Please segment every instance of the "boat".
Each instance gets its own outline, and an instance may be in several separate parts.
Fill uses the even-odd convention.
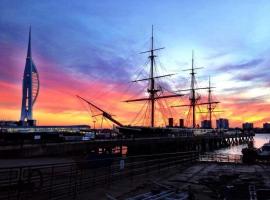
[[[258,159],[267,160],[269,160],[270,158],[270,141],[269,141],[262,146],[262,147],[257,150],[257,153]]]
[[[135,99],[131,99],[124,101],[128,103],[133,102],[148,101],[150,110],[150,112],[148,115],[150,118],[150,124],[147,126],[116,126],[115,128],[117,132],[123,135],[130,137],[151,137],[155,136],[162,137],[175,137],[201,135],[213,134],[217,134],[219,132],[212,128],[212,116],[213,112],[223,112],[221,111],[214,111],[214,110],[219,102],[212,99],[212,89],[211,82],[209,76],[209,83],[208,87],[196,87],[196,77],[195,79],[196,70],[201,69],[201,67],[194,67],[194,52],[192,51],[192,60],[191,68],[182,71],[190,71],[191,79],[191,84],[190,88],[173,91],[171,95],[163,95],[163,91],[162,87],[156,84],[156,80],[162,78],[175,75],[174,74],[160,75],[154,74],[155,62],[156,64],[155,58],[158,56],[154,53],[165,48],[158,48],[154,47],[154,39],[153,28],[152,26],[151,45],[151,49],[140,53],[149,53],[150,73],[148,78],[144,78],[131,81],[136,83],[143,81],[148,81],[149,86],[147,89],[149,96]],[[184,126],[184,120],[182,119],[179,120],[179,124],[177,127],[173,122],[173,118],[168,118],[168,125],[165,127],[157,127],[155,123],[155,111],[156,105],[158,100],[173,98],[178,98],[187,95],[181,92],[189,92],[189,104],[185,105],[175,105],[169,107],[189,107],[189,112],[188,116],[192,116],[191,120],[189,120],[193,122],[191,127]],[[196,122],[196,115],[197,111],[196,108],[201,105],[207,106],[207,112],[199,112],[202,113],[209,113],[209,128],[199,128],[199,126]],[[197,94],[197,90],[208,90],[208,95],[207,102],[200,102],[201,96]]]
[[[253,141],[250,141],[247,148],[243,148],[242,151],[243,156],[242,157],[242,162],[246,164],[254,164],[256,161],[258,157],[258,152],[256,148],[254,148],[254,144]]]
[[[243,149],[242,150],[243,158],[242,156],[243,163],[252,164],[256,162],[257,161],[269,161],[270,159],[270,141],[266,143],[260,148],[255,148],[252,140],[248,145],[248,147]]]
[[[116,125],[114,128],[114,132],[125,137],[151,137],[158,136],[156,137],[181,136],[190,136],[208,134],[218,134],[218,131],[212,128],[212,112],[221,112],[219,111],[214,111],[214,110],[219,102],[217,101],[213,101],[211,95],[213,86],[211,86],[210,77],[209,78],[209,87],[196,87],[195,83],[196,83],[195,75],[197,69],[202,69],[199,67],[194,67],[194,54],[192,50],[192,64],[190,69],[186,69],[182,71],[190,71],[191,79],[191,87],[187,89],[184,89],[176,91],[170,91],[170,93],[165,95],[164,94],[165,89],[156,83],[160,79],[172,76],[176,74],[159,75],[155,73],[155,60],[157,56],[156,52],[165,48],[156,48],[154,45],[154,38],[153,27],[152,25],[151,43],[151,47],[149,50],[141,52],[143,54],[149,54],[148,56],[150,67],[150,72],[148,77],[135,80],[131,81],[134,83],[148,81],[148,87],[146,91],[149,96],[133,99],[129,99],[123,102],[129,103],[134,102],[146,102],[150,111],[144,117],[148,116],[150,120],[150,123],[142,126],[126,125],[123,124],[114,118],[113,115],[105,111],[86,99],[77,95],[79,99],[85,102],[91,107],[99,111],[101,116],[109,120]],[[183,91],[189,92],[189,104],[185,105],[167,106],[170,107],[189,107],[189,112],[188,116],[192,116],[190,121],[192,121],[192,127],[184,127],[184,120],[180,119],[178,127],[173,124],[173,118],[169,118],[169,125],[161,127],[157,127],[156,121],[155,119],[158,101],[163,99],[178,98],[187,95],[182,93]],[[197,123],[196,125],[196,114],[197,112],[196,108],[201,105],[202,106],[207,106],[207,112],[203,112],[209,114],[209,128],[205,129],[201,129]],[[207,102],[200,102],[201,96],[196,92],[199,90],[204,90],[204,89],[208,90],[208,98]],[[98,116],[93,114],[93,116]]]

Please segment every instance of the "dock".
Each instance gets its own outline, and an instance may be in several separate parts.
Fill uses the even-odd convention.
[[[0,150],[0,158],[5,158],[19,157],[24,158],[46,156],[80,155],[85,152],[95,152],[100,153],[105,152],[112,153],[116,148],[120,155],[124,155],[124,146],[127,150],[127,154],[132,156],[136,155],[153,154],[160,153],[179,152],[194,151],[203,152],[215,150],[224,147],[246,143],[253,140],[254,133],[246,133],[244,134],[218,134],[190,136],[153,137],[141,138],[102,139],[86,141],[63,142],[59,143],[49,143],[29,144],[7,145],[1,145]]]

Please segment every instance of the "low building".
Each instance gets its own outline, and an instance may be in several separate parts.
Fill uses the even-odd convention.
[[[229,129],[229,120],[224,118],[219,118],[221,119],[216,120],[216,125],[217,129]]]
[[[169,127],[173,127],[175,125],[173,124],[174,122],[173,118],[168,118],[168,125]]]
[[[270,129],[270,123],[264,123],[263,125],[263,129]]]
[[[253,123],[245,122],[247,123],[243,123],[242,126],[242,127],[244,130],[248,130],[253,129]]]
[[[202,121],[201,122],[201,128],[205,129],[209,129],[212,128],[211,125],[211,121],[209,120],[204,120]]]
[[[4,126],[0,127],[1,131],[1,132],[10,133],[51,133],[69,133],[73,134],[80,133],[87,131],[89,131],[91,127],[87,125],[72,125],[70,126],[25,126],[27,127],[21,126]]]
[[[19,124],[19,122],[17,121],[10,121],[0,120],[0,124],[1,128],[3,126],[18,126]]]

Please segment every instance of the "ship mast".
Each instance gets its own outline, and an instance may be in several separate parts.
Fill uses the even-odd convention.
[[[192,60],[191,69],[182,70],[185,71],[192,71],[190,72],[191,78],[191,85],[189,89],[178,90],[178,92],[185,91],[190,91],[190,96],[189,98],[190,104],[186,105],[181,105],[171,106],[174,107],[190,107],[192,110],[192,128],[195,128],[196,126],[196,106],[200,104],[197,103],[200,98],[199,95],[197,98],[196,95],[196,90],[203,89],[208,89],[206,88],[196,88],[196,76],[195,78],[196,73],[195,70],[200,69],[203,67],[199,67],[195,68],[194,65],[194,53],[192,50]]]
[[[195,107],[197,105],[207,105],[207,112],[198,112],[201,113],[205,113],[209,114],[209,118],[210,126],[209,128],[212,128],[212,114],[215,112],[224,112],[222,111],[216,111],[214,110],[216,106],[215,105],[221,102],[217,101],[213,101],[212,98],[212,89],[210,77],[209,75],[208,87],[204,88],[194,88],[197,89],[207,89],[208,91],[208,95],[207,102],[195,103]],[[194,123],[193,126],[194,128]],[[185,104],[184,106],[186,106]],[[191,105],[192,107],[192,104]]]
[[[195,112],[196,107],[196,103],[198,99],[197,97],[196,99],[195,88],[195,79],[196,81],[195,77],[194,64],[194,53],[192,50],[192,60],[191,77],[191,95],[190,100],[192,108],[192,118],[193,128],[195,128],[196,124],[196,110]]]
[[[152,24],[151,41],[151,49],[147,51],[141,52],[141,54],[147,53],[151,53],[150,54],[148,58],[150,59],[150,71],[149,78],[146,78],[138,80],[132,81],[133,82],[145,81],[149,81],[149,87],[147,90],[148,94],[149,92],[149,97],[147,98],[134,99],[130,100],[127,100],[124,102],[146,101],[149,101],[151,106],[150,113],[151,119],[150,126],[153,127],[155,126],[155,101],[159,99],[166,98],[178,97],[183,96],[182,94],[178,94],[162,96],[156,94],[161,90],[156,88],[155,79],[175,75],[173,74],[169,74],[160,76],[156,76],[154,72],[155,59],[156,55],[154,54],[155,52],[156,51],[164,49],[164,47],[160,48],[154,48],[154,31],[153,26]]]
[[[211,92],[212,94],[211,85],[210,77],[209,75],[209,80],[208,95],[208,107],[207,105],[208,109],[209,117],[210,124],[210,128],[212,128],[212,112],[213,110],[212,105],[212,101]]]
[[[151,109],[151,127],[154,127],[155,119],[154,120],[155,114],[155,96],[158,91],[158,90],[155,89],[154,69],[154,57],[155,59],[154,50],[154,45],[153,30],[153,26],[152,24],[152,29],[151,46],[151,55],[149,57],[151,62],[150,71],[150,88],[148,90],[149,95],[150,93]]]
[[[221,112],[225,112],[221,110],[217,111],[215,109],[217,104],[221,102],[215,101],[213,101],[212,98],[212,90],[213,86],[212,88],[211,83],[210,77],[209,75],[209,80],[208,95],[208,102],[206,103],[207,105],[208,115],[209,113],[210,128],[214,127],[212,125],[212,114],[214,113]],[[203,113],[202,111],[201,113]]]
[[[190,100],[190,104],[184,105],[176,105],[171,107],[190,107],[192,110],[192,128],[196,128],[196,106],[203,105],[208,105],[208,112],[211,113],[210,116],[211,119],[209,120],[212,120],[213,104],[216,104],[220,102],[213,102],[211,98],[211,92],[210,78],[209,81],[209,87],[202,87],[200,88],[196,87],[196,76],[195,78],[196,73],[195,71],[196,69],[200,69],[203,67],[199,67],[195,68],[194,65],[194,53],[192,50],[192,62],[191,69],[182,70],[185,71],[192,71],[190,72],[191,76],[191,86],[189,89],[185,89],[179,90],[176,92],[186,91],[190,91],[190,95],[189,100]],[[198,100],[200,100],[200,96],[196,97],[196,90],[201,90],[204,89],[208,89],[208,102],[206,102],[198,103]],[[199,112],[202,113],[204,112]]]
[[[107,112],[97,106],[89,101],[78,95],[76,95],[78,99],[79,99],[85,102],[90,106],[96,109],[101,112],[101,115],[115,124],[121,127],[124,126],[122,123],[113,118],[113,116]],[[94,122],[94,128],[95,126],[95,120]],[[92,117],[94,117],[93,115]]]

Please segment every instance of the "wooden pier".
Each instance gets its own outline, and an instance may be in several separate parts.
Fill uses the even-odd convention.
[[[102,153],[103,152],[112,153],[116,150],[119,154],[138,155],[160,153],[179,152],[194,151],[203,152],[215,150],[224,147],[246,143],[253,140],[254,134],[248,133],[250,134],[212,135],[170,137],[161,137],[139,138],[117,139],[109,139],[85,141],[71,142],[54,143],[32,144],[0,146],[0,158],[9,157],[25,157],[48,156],[80,155],[83,153],[90,152]]]

